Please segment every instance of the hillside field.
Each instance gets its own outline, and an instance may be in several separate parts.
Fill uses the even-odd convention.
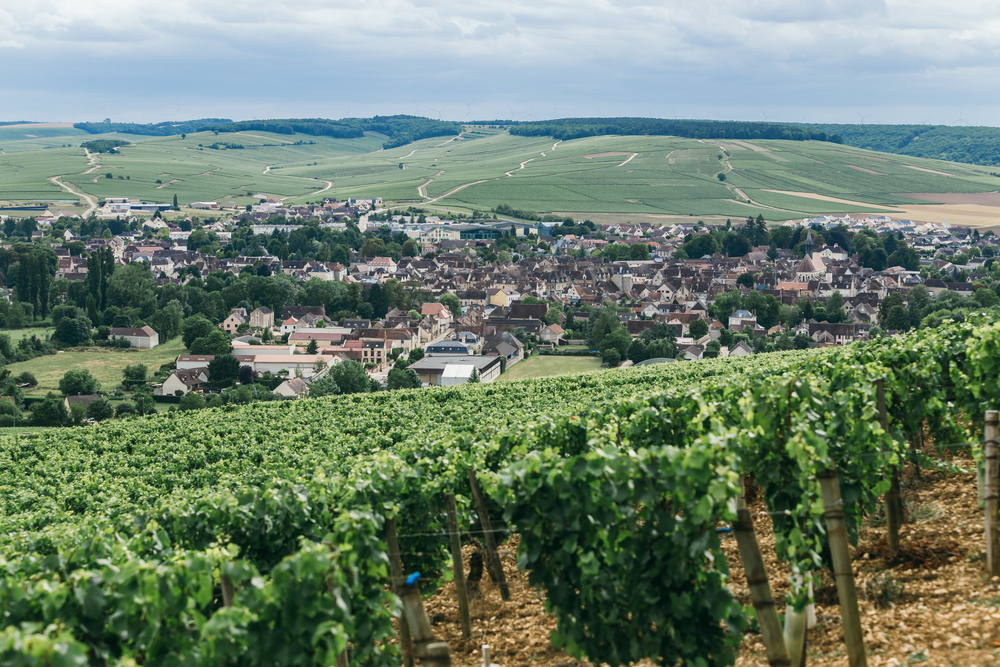
[[[128,196],[161,203],[215,200],[242,206],[268,196],[292,203],[317,202],[323,197],[380,196],[392,206],[467,213],[507,204],[518,210],[603,220],[661,221],[692,218],[721,219],[761,215],[775,221],[832,213],[877,213],[920,220],[953,219],[970,224],[989,225],[1000,219],[1000,206],[977,203],[972,195],[997,192],[1000,180],[986,167],[863,150],[833,143],[806,141],[728,141],[655,136],[598,136],[559,142],[547,137],[522,137],[486,127],[467,126],[459,136],[426,139],[392,149],[381,149],[386,136],[371,132],[356,140],[262,132],[200,132],[183,136],[85,135],[85,139],[122,138],[131,142],[117,154],[95,154],[91,165],[80,145],[79,129],[67,128],[64,136],[21,137],[25,128],[0,129],[0,202],[59,201],[55,208],[69,208],[71,195],[46,179],[63,174],[63,181],[95,197]],[[56,134],[60,128],[42,128]]]
[[[58,391],[58,382],[69,369],[87,369],[101,384],[101,391],[109,392],[122,382],[122,372],[126,365],[145,364],[151,376],[163,364],[173,362],[178,355],[185,352],[181,338],[179,337],[151,349],[126,349],[98,347],[72,348],[64,352],[38,357],[27,361],[11,364],[5,367],[14,375],[27,371],[33,373],[38,381],[38,386],[28,391],[28,395],[44,395],[50,391]]]
[[[602,363],[600,357],[583,357],[550,355],[546,356],[534,355],[510,367],[499,379],[509,381],[530,378],[552,377],[598,370],[602,367]]]

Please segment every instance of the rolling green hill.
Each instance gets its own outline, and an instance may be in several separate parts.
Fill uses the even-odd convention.
[[[772,221],[829,213],[899,212],[895,207],[929,203],[906,195],[913,193],[985,193],[1000,189],[1000,180],[984,167],[868,151],[828,141],[709,139],[668,136],[591,136],[562,141],[543,136],[520,136],[494,126],[464,126],[459,134],[432,137],[392,148],[390,135],[368,131],[351,138],[258,130],[235,124],[223,132],[210,131],[160,137],[117,133],[85,136],[87,140],[119,139],[131,142],[114,153],[85,155],[77,128],[66,128],[66,136],[13,139],[0,145],[0,201],[65,200],[73,197],[48,179],[59,175],[67,185],[96,197],[125,196],[163,203],[214,200],[244,205],[267,195],[295,203],[318,201],[323,197],[380,196],[393,206],[457,212],[487,211],[504,203],[519,210],[598,219],[679,216],[738,218],[760,214]]]

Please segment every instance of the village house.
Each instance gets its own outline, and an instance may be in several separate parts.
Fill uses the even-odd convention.
[[[112,342],[122,339],[128,340],[132,347],[150,349],[157,346],[159,343],[158,333],[149,326],[144,326],[140,328],[111,328],[109,334],[109,340]]]

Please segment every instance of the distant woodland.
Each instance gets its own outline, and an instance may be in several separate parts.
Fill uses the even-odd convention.
[[[377,132],[387,135],[388,139],[382,147],[388,149],[400,146],[421,139],[459,134],[462,130],[462,123],[402,115],[395,116],[376,116],[370,119],[358,118],[350,118],[337,120],[323,119],[292,119],[241,121],[206,126],[201,129],[221,132],[256,131],[267,131],[282,134],[290,134],[299,133],[314,136],[326,136],[338,138],[360,138],[367,132]]]
[[[82,143],[81,147],[92,153],[108,153],[117,152],[118,147],[129,145],[130,142],[117,139],[98,139]]]
[[[844,144],[870,150],[989,166],[1000,165],[1000,127],[969,126],[850,124],[810,124],[805,126],[813,130],[837,134],[842,137]]]
[[[515,123],[508,128],[511,134],[522,136],[549,136],[562,140],[604,135],[634,135],[675,136],[698,139],[722,139],[755,140],[766,139],[803,141],[812,140],[843,143],[840,136],[810,127],[761,122],[632,118],[569,118],[553,120]]]
[[[150,124],[88,122],[74,124],[75,128],[83,130],[91,134],[122,133],[145,136],[171,136],[196,132],[207,125],[232,122],[228,119],[210,118],[182,121],[172,121]]]

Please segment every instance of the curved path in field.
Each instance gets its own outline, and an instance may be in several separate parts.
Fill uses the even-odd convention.
[[[97,208],[97,201],[92,197],[84,192],[75,190],[73,187],[59,180],[67,175],[58,175],[46,179],[55,184],[64,190],[81,198],[86,201],[89,207],[81,216],[85,219],[90,216]]]
[[[431,204],[448,197],[468,187],[490,181],[499,180],[503,178],[512,177],[515,171],[523,170],[527,164],[538,158],[531,158],[520,163],[519,167],[506,172],[503,176],[475,181],[457,186],[437,197],[431,198],[426,194],[426,186],[430,184],[434,179],[431,179],[417,188],[418,195],[426,200],[422,203],[427,204]],[[550,150],[554,150],[561,141],[556,141]],[[440,171],[436,176],[441,175],[445,171]],[[546,152],[541,152],[540,155],[545,156]]]
[[[279,200],[283,202],[288,199],[301,196],[305,196],[308,194],[319,194],[325,192],[334,186],[335,182],[317,178],[292,176],[284,176],[287,178],[300,178],[304,180],[319,181],[325,184],[325,187],[312,193],[304,193],[300,195],[291,195],[279,198]],[[271,170],[275,165],[268,165],[262,172],[263,175],[271,175]]]

